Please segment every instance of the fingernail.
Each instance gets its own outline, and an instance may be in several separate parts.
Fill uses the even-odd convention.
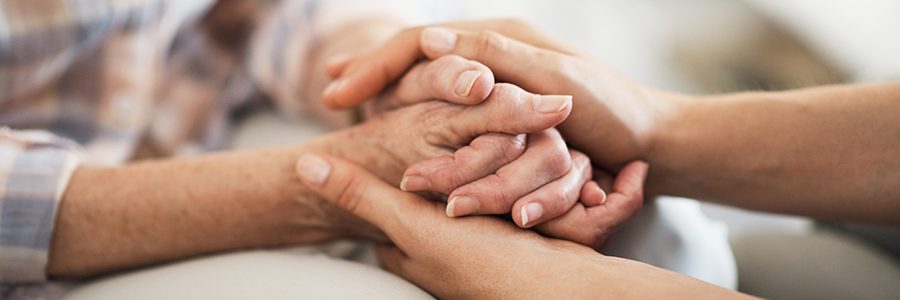
[[[525,227],[529,225],[529,222],[532,222],[540,218],[543,213],[543,208],[541,204],[536,202],[532,202],[534,203],[529,203],[525,205],[521,208],[521,212],[522,226]]]
[[[424,48],[426,48],[435,54],[442,55],[451,52],[455,47],[457,40],[457,35],[454,33],[448,30],[440,28],[431,27],[423,29],[421,36],[421,42]]]
[[[535,95],[533,98],[533,104],[535,111],[542,113],[555,113],[559,112],[563,110],[568,106],[569,106],[572,100],[572,96],[562,95]]]
[[[605,203],[607,199],[607,195],[606,192],[598,187],[598,189],[602,197],[601,201],[598,203],[601,205]]]
[[[477,79],[482,75],[481,71],[474,70],[470,70],[464,72],[459,76],[455,86],[455,90],[456,94],[462,97],[467,97],[469,94]]]
[[[446,212],[449,217],[454,217],[465,216],[476,212],[479,210],[480,206],[479,202],[474,198],[469,196],[457,196],[450,200],[448,204]]]
[[[322,185],[327,178],[331,170],[330,164],[322,158],[318,156],[310,154],[306,154],[299,159],[297,165],[297,171],[302,180],[317,185]]]
[[[411,176],[403,178],[400,184],[400,189],[403,191],[417,191],[430,190],[432,186],[429,180],[426,178],[418,176]]]
[[[329,83],[326,87],[323,92],[324,95],[328,95],[331,94],[340,89],[345,85],[346,85],[347,81],[346,79],[341,79],[339,80],[333,81]]]

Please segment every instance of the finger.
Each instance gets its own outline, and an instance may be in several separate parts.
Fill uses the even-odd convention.
[[[339,76],[326,91],[322,97],[327,107],[335,109],[350,107],[361,103],[374,96],[399,77],[417,61],[425,57],[420,47],[424,27],[418,27],[405,30],[388,41],[379,49],[353,58],[347,65],[340,68],[329,69],[329,74]],[[491,30],[512,38],[538,47],[571,54],[584,52],[573,45],[555,37],[523,21],[514,19],[499,20],[469,21],[445,24],[444,26],[466,30]],[[443,38],[439,37],[435,41],[451,48],[455,46],[455,35],[448,35]]]
[[[594,175],[593,179],[599,186],[599,187],[605,191],[609,191],[613,190],[614,183],[615,177],[607,171],[595,168],[594,169]]]
[[[498,169],[496,173],[460,187],[449,194],[447,208],[447,215],[453,217],[475,214],[498,214],[509,213],[516,201],[547,183],[560,178],[571,168],[571,158],[564,142],[556,130],[552,129],[529,134],[525,152],[518,159]]]
[[[341,53],[333,56],[327,59],[325,66],[326,73],[329,78],[337,78],[343,71],[358,55],[351,55],[347,53]]]
[[[480,63],[462,58],[458,56],[451,55],[420,63],[415,66],[405,75],[399,81],[396,88],[389,94],[381,98],[395,99],[397,106],[403,106],[426,100],[438,99],[460,104],[471,105],[481,103],[490,93],[494,83],[493,75],[489,69]]]
[[[587,207],[591,207],[603,204],[607,200],[607,195],[597,182],[593,181],[589,181],[584,184],[581,190],[581,195],[579,201]]]
[[[401,190],[408,191],[434,191],[449,194],[455,189],[461,186],[494,173],[500,168],[520,157],[525,149],[525,135],[513,135],[494,133],[490,133],[476,137],[469,145],[458,150],[451,156],[442,156],[417,163],[406,170],[400,185]]]
[[[512,82],[529,90],[538,92],[557,91],[567,76],[572,75],[565,73],[575,71],[573,62],[567,54],[534,46],[506,36],[498,32],[487,30],[466,30],[437,27],[430,27],[422,31],[421,43],[422,49],[427,57],[432,58],[453,54],[481,62],[491,69],[499,80],[507,82]],[[453,48],[442,47],[424,41],[434,39],[432,36],[448,36],[454,35],[455,44]]]
[[[566,175],[545,185],[516,201],[512,208],[512,217],[515,223],[524,228],[528,228],[543,222],[557,217],[565,213],[578,201],[584,186],[591,178],[591,170],[590,161],[587,156],[579,152],[570,150],[569,154],[572,160],[572,164]]]
[[[608,199],[604,204],[592,207],[586,207],[580,202],[575,204],[569,211],[555,219],[536,225],[533,229],[548,236],[569,240],[596,248],[604,244],[607,239],[614,231],[637,213],[643,204],[643,183],[646,177],[647,167],[646,163],[637,161],[631,163],[624,168],[616,180],[614,192],[609,194]]]
[[[572,97],[563,95],[538,95],[530,93],[514,85],[508,84],[495,84],[489,96],[481,104],[467,107],[459,113],[453,116],[445,122],[447,131],[456,136],[473,138],[482,134],[491,132],[515,135],[536,132],[551,128],[562,122],[572,111]]]
[[[635,161],[630,163],[620,172],[615,180],[613,188],[614,192],[608,194],[606,202],[602,205],[597,207],[606,207],[606,212],[608,215],[608,221],[611,226],[623,223],[629,219],[641,209],[643,202],[643,186],[647,175],[648,167],[647,163],[640,161]],[[600,213],[605,211],[598,210]]]
[[[442,216],[442,207],[437,207],[432,203],[412,194],[403,192],[389,185],[361,167],[332,156],[307,154],[298,160],[296,167],[297,174],[303,184],[311,190],[329,201],[381,229],[392,240],[399,245],[405,241],[403,234],[405,227],[399,222],[428,222]]]
[[[374,51],[357,57],[342,70],[340,77],[330,83],[323,92],[322,97],[326,107],[333,109],[347,108],[361,103],[374,96],[397,79],[408,69],[424,56],[419,49],[418,42],[418,32],[408,31],[402,32],[387,42],[385,46]]]

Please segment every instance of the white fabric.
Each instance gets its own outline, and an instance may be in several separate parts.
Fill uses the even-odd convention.
[[[728,241],[728,229],[725,224],[709,219],[700,211],[700,205],[696,200],[672,197],[661,197],[654,202],[648,202],[638,215],[618,231],[609,247],[605,252],[609,255],[632,259],[677,272],[723,287],[735,290],[737,287],[737,269],[733,253]]]
[[[265,299],[269,300],[296,299],[435,299],[428,294],[405,280],[372,266],[333,258],[320,251],[310,251],[306,248],[278,250],[262,250],[232,253],[197,259],[136,271],[99,280],[71,291],[64,299],[69,300],[86,300],[123,299],[136,300],[149,299],[186,300],[209,299],[224,300]]]

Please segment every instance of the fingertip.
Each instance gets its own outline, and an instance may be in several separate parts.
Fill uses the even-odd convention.
[[[639,173],[641,176],[643,182],[644,179],[645,181],[649,171],[649,165],[647,162],[641,161],[636,161],[639,167]]]
[[[528,203],[522,206],[520,210],[520,217],[521,223],[519,226],[523,228],[528,228],[537,224],[540,219],[543,215],[544,211],[543,205],[538,202],[531,202],[533,203]]]
[[[535,94],[532,99],[532,102],[534,110],[539,113],[548,114],[560,113],[570,108],[572,104],[573,97],[568,95],[539,95]]]
[[[457,196],[452,198],[448,202],[446,209],[446,213],[448,217],[458,217],[470,215],[475,213],[480,210],[480,204],[476,198],[469,196]]]
[[[330,174],[332,167],[330,163],[320,156],[313,154],[305,154],[296,162],[295,170],[301,181],[308,186],[319,188],[324,184]]]
[[[432,185],[429,179],[419,176],[407,176],[402,179],[400,186],[401,191],[426,191],[432,189]]]
[[[486,67],[482,65],[480,70],[481,74],[473,83],[467,95],[463,96],[465,103],[460,104],[475,105],[482,103],[490,94],[495,81],[493,73]]]
[[[601,205],[603,204],[607,201],[608,197],[608,196],[605,191],[597,186],[596,187],[596,192],[599,193],[599,204],[597,205]]]
[[[633,185],[630,188],[642,189],[649,169],[649,165],[645,162],[639,160],[630,163],[620,172],[619,176],[622,180],[616,179],[617,190],[621,188],[624,188],[620,185],[626,185],[624,184]],[[620,180],[623,183],[619,183]]]
[[[322,99],[326,107],[333,110],[338,110],[346,108],[353,105],[347,106],[342,103],[347,100],[343,92],[345,88],[349,81],[349,79],[345,78],[339,78],[332,81],[328,84],[324,90],[322,95]]]
[[[483,72],[479,70],[467,70],[462,73],[458,78],[455,84],[454,90],[457,95],[464,98],[467,98],[475,85],[477,80],[483,75]]]

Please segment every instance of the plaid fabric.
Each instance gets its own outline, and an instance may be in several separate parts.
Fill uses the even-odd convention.
[[[302,77],[282,66],[303,67],[311,35],[307,20],[310,1],[239,0],[0,0],[0,298],[47,298],[49,294],[33,292],[10,284],[43,284],[55,214],[69,178],[79,164],[117,165],[136,158],[168,156],[221,148],[225,141],[229,112],[262,93],[276,97],[292,97],[282,85],[286,82],[301,81]]]

